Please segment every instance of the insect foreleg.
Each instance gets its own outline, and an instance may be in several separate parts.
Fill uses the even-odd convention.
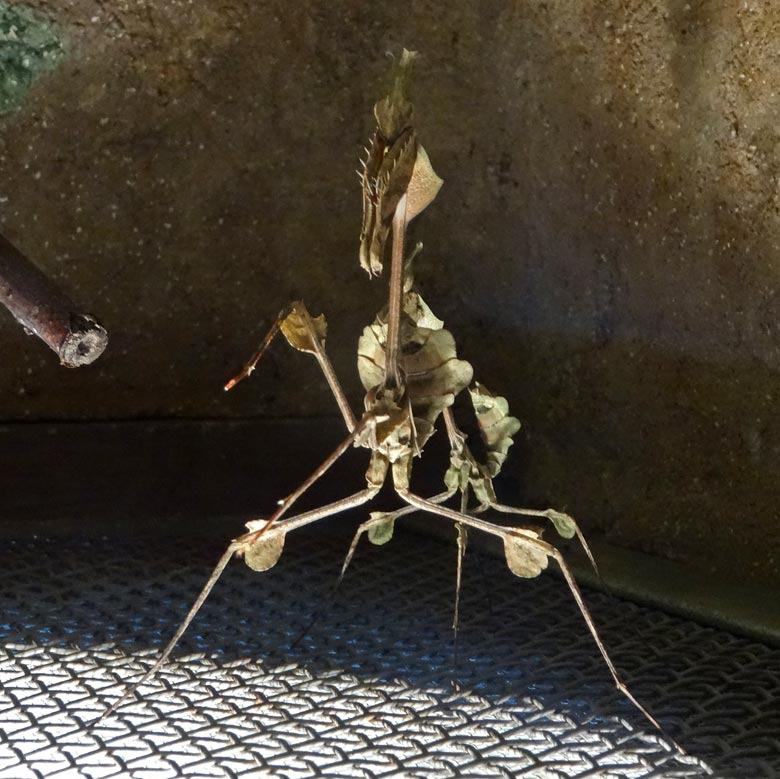
[[[249,377],[256,367],[265,352],[279,332],[283,321],[289,314],[294,304],[288,304],[279,314],[261,343],[258,348],[249,360],[237,374],[224,385],[224,390],[228,392],[244,379]]]
[[[310,315],[304,306],[302,306],[303,313],[302,317],[309,335],[314,346],[314,353],[342,415],[347,429],[351,432],[355,429],[356,421],[353,413],[333,367],[325,351],[324,341],[318,337]]]

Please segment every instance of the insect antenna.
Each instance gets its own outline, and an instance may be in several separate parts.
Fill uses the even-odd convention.
[[[91,724],[96,725],[114,712],[133,695],[137,688],[152,678],[163,666],[170,654],[205,602],[238,547],[235,542],[230,544],[218,562],[205,585],[182,622],[154,665],[136,682],[131,685],[122,696]]]

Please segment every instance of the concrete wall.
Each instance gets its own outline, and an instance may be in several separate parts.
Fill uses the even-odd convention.
[[[564,2],[363,4],[230,1],[117,3],[29,2],[54,27],[64,55],[33,83],[17,108],[0,117],[0,229],[103,321],[111,333],[109,352],[91,368],[65,372],[42,345],[27,338],[8,317],[0,320],[0,414],[5,420],[330,414],[336,411],[312,363],[280,347],[248,385],[225,397],[219,386],[243,361],[282,304],[299,295],[329,318],[332,358],[357,406],[360,394],[354,366],[355,338],[382,302],[384,283],[370,283],[356,263],[361,201],[354,172],[388,63],[384,52],[406,46],[422,53],[415,88],[420,134],[445,187],[413,232],[427,244],[417,272],[428,301],[458,337],[461,351],[489,387],[506,395],[524,425],[507,468],[528,501],[568,507],[593,534],[601,530],[612,540],[742,578],[780,584],[780,415],[777,410],[779,347],[780,6],[705,2]]]

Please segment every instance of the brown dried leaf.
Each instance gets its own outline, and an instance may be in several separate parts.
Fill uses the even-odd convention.
[[[439,405],[443,408],[452,404],[455,396],[467,387],[473,377],[473,369],[468,362],[458,359],[454,339],[450,332],[445,329],[414,328],[407,329],[406,338],[402,338],[400,363],[405,374],[408,389],[413,406]]]
[[[454,340],[449,331],[416,326],[405,310],[401,328],[401,346],[399,362],[406,379],[407,390],[413,409],[422,413],[420,418],[415,418],[418,446],[422,446],[433,431],[432,427],[442,410],[452,404],[456,395],[466,388],[472,379],[473,372],[470,363],[458,359]],[[358,345],[358,371],[364,387],[367,391],[381,384],[385,377],[385,347],[387,332],[386,325],[379,316],[373,324],[364,329]],[[430,312],[418,296],[414,299],[415,292],[406,298],[413,301],[407,307],[422,320],[435,324],[440,322]]]
[[[415,291],[411,291],[406,293],[404,300],[403,311],[407,314],[417,327],[435,330],[441,330],[444,324],[442,320],[438,319],[419,294]]]
[[[427,153],[422,146],[418,145],[413,171],[407,187],[407,197],[406,218],[407,222],[411,221],[433,201],[441,188],[443,180],[434,172]]]

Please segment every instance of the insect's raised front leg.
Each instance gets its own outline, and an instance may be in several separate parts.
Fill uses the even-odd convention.
[[[498,537],[503,540],[508,562],[513,573],[527,577],[538,575],[545,566],[547,558],[553,558],[560,568],[577,605],[617,687],[658,730],[664,731],[655,719],[636,699],[621,679],[604,645],[599,636],[594,622],[572,573],[558,549],[537,537],[533,537],[529,531],[503,527],[455,510],[441,506],[396,486],[396,491],[402,499],[414,507],[432,514],[442,516],[453,521]]]
[[[295,301],[281,311],[259,347],[240,372],[225,385],[224,390],[229,391],[253,372],[262,356],[280,330],[290,345],[299,350],[312,354],[316,357],[338,406],[348,430],[352,433],[356,424],[356,420],[324,347],[327,326],[323,315],[312,318],[302,301]]]

